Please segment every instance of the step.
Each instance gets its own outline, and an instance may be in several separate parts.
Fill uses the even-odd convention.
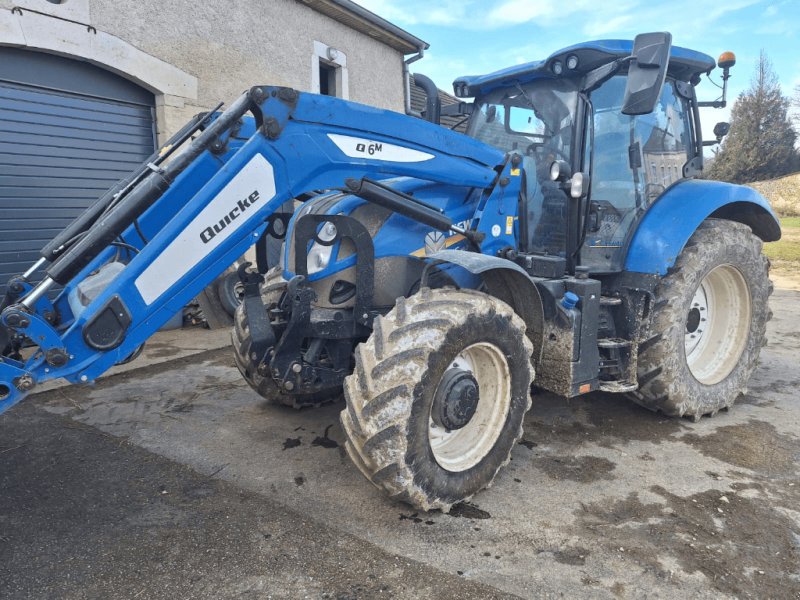
[[[613,393],[626,393],[636,391],[639,387],[637,383],[633,383],[620,381],[601,381],[599,389],[602,391]]]
[[[620,338],[602,338],[597,341],[599,348],[605,348],[609,349],[630,347],[633,343],[629,340],[627,340]]]

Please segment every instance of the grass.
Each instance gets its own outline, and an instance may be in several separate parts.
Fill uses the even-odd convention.
[[[796,268],[800,269],[800,217],[785,217],[781,219],[782,237],[780,241],[764,244],[764,252],[772,261],[791,262],[797,263]]]
[[[781,217],[782,239],[776,242],[764,244],[764,252],[770,259],[772,263],[771,275],[778,287],[800,289],[800,217]]]

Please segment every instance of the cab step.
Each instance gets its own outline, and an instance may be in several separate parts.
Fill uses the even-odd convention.
[[[599,389],[606,392],[613,393],[626,393],[636,391],[639,387],[637,383],[633,383],[621,381],[601,381]]]
[[[626,348],[632,346],[632,341],[621,338],[600,338],[597,343],[600,348],[612,349],[617,348]]]

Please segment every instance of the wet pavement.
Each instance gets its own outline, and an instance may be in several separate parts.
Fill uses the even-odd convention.
[[[227,348],[111,376],[92,389],[64,388],[38,395],[0,419],[0,457],[3,506],[0,510],[0,597],[297,597],[326,598],[419,597],[464,598],[506,593],[529,598],[641,598],[800,597],[800,373],[800,292],[776,290],[766,349],[747,396],[730,411],[693,423],[648,412],[620,397],[598,393],[569,401],[539,392],[526,419],[525,436],[492,487],[447,514],[418,512],[387,500],[360,475],[343,452],[337,405],[299,412],[265,405],[240,378]]]

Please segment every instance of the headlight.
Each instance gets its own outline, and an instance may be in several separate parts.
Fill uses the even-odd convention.
[[[316,243],[313,243],[308,253],[307,260],[307,270],[309,274],[314,274],[326,268],[329,264],[333,248],[333,245],[328,246]]]
[[[573,70],[577,68],[579,63],[579,58],[575,55],[569,55],[566,60],[566,64],[568,69]]]
[[[321,271],[327,267],[330,262],[333,248],[333,244],[327,244],[327,242],[333,242],[337,235],[337,230],[334,224],[330,222],[325,222],[321,227],[316,237],[324,243],[313,242],[308,253],[307,262],[307,270],[309,275]]]
[[[561,75],[563,71],[563,63],[559,60],[557,60],[552,63],[551,68],[552,72],[557,76]]]

